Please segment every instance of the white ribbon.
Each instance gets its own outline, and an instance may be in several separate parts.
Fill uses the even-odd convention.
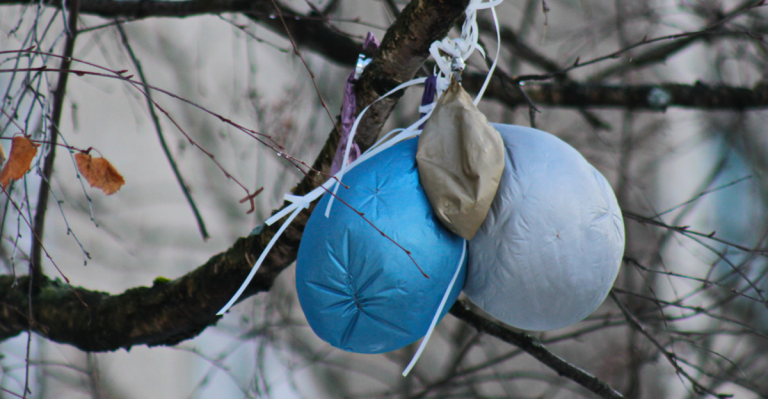
[[[259,257],[246,279],[235,294],[230,300],[216,315],[223,315],[237,301],[253,278],[269,252],[277,240],[294,219],[301,211],[303,209],[307,207],[309,203],[302,200],[301,203],[302,206],[297,208],[290,216],[280,228],[273,238],[270,241]]]
[[[465,258],[467,246],[467,242],[465,239],[462,248],[462,253],[455,272],[446,290],[434,316],[427,332],[419,346],[417,351],[411,361],[401,375],[407,376],[420,357],[428,342],[440,318],[443,309],[459,275]]]
[[[446,77],[450,77],[453,73],[451,66],[453,59],[467,60],[475,50],[479,51],[484,58],[485,56],[485,50],[478,44],[479,36],[479,30],[476,19],[476,14],[477,10],[486,9],[490,8],[492,12],[497,34],[497,47],[496,56],[490,68],[486,79],[481,89],[475,99],[473,104],[477,105],[481,99],[489,83],[496,66],[499,54],[500,46],[500,37],[498,21],[494,7],[500,4],[504,0],[491,0],[487,2],[480,0],[471,0],[466,12],[466,18],[463,25],[461,37],[452,39],[446,37],[441,41],[434,42],[430,47],[430,53],[435,60],[442,76]],[[441,55],[441,51],[449,55],[448,57]],[[438,90],[439,94],[445,90]]]
[[[377,99],[369,105],[363,109],[356,119],[352,127],[347,141],[341,170],[336,174],[339,184],[343,176],[349,168],[346,168],[349,154],[358,126],[364,115],[371,106],[377,102],[389,96],[398,91],[411,86],[425,82],[427,78],[419,78],[404,83],[391,90],[381,97]],[[336,185],[333,190],[334,197],[330,198],[324,216],[329,217],[331,208],[336,194],[338,190],[338,185]]]
[[[420,114],[421,113],[425,113],[425,114],[430,112],[435,108],[436,104],[434,101],[433,103],[426,105],[421,105],[418,110]]]
[[[489,84],[497,64],[500,52],[500,34],[499,25],[495,8],[492,7],[491,10],[496,30],[497,42],[497,48],[494,60],[490,68],[486,79],[483,84],[474,101],[475,107],[479,103],[483,95]]]

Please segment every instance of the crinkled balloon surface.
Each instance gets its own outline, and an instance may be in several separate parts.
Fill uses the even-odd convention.
[[[536,129],[510,125],[494,124],[505,142],[506,164],[500,185],[485,221],[469,246],[469,261],[465,292],[474,303],[496,318],[514,327],[536,331],[559,329],[580,321],[594,311],[605,299],[618,273],[624,249],[624,222],[615,196],[607,180],[573,148],[553,135]]]
[[[480,112],[469,95],[456,80],[452,79],[451,83],[439,99],[419,138],[419,144],[416,157],[420,176],[420,181],[438,219],[451,231],[466,239],[471,240],[481,226],[494,199],[505,164],[505,158],[503,142],[499,134],[488,122],[484,114]]]
[[[412,256],[429,278],[423,276],[405,252],[381,234],[347,206],[336,199],[328,219],[324,214],[330,195],[326,194],[320,201],[305,227],[298,255],[296,270],[297,293],[304,313],[312,329],[320,338],[343,350],[362,353],[380,353],[395,350],[414,342],[425,335],[459,263],[464,240],[446,229],[435,217],[429,202],[420,184],[416,161],[417,140],[411,139],[395,145],[349,171],[342,182],[350,188],[339,187],[338,197],[366,216],[373,224],[402,246],[412,252]],[[440,317],[444,316],[461,291],[465,277],[465,265],[460,273]]]

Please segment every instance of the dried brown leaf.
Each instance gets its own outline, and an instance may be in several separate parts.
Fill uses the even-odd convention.
[[[7,187],[12,179],[17,180],[23,177],[26,172],[30,170],[31,163],[37,153],[37,148],[40,145],[35,143],[23,136],[17,136],[13,138],[9,159],[0,172],[0,185]]]
[[[105,159],[101,157],[93,158],[90,154],[79,153],[74,156],[78,169],[82,175],[91,186],[101,189],[107,195],[111,195],[118,191],[125,183],[124,179],[116,169]]]

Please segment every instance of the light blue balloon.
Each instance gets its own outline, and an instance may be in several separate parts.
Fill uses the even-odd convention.
[[[380,353],[400,349],[425,335],[458,265],[462,253],[463,239],[444,228],[434,215],[429,202],[420,184],[416,161],[417,139],[411,139],[395,145],[349,171],[342,180],[349,188],[340,187],[337,194],[339,198],[361,213],[379,229],[410,252],[418,265],[430,278],[424,277],[408,255],[338,199],[334,201],[329,219],[324,214],[330,197],[328,193],[320,200],[305,228],[299,250],[296,268],[296,284],[299,301],[310,326],[317,335],[335,347],[348,351],[362,353]],[[440,317],[444,316],[458,296],[464,284],[466,267],[462,268]]]
[[[484,223],[469,244],[469,261],[465,292],[472,301],[491,315],[509,325],[526,330],[542,331],[562,328],[577,322],[589,315],[604,301],[618,273],[624,249],[624,230],[623,219],[615,196],[607,180],[571,146],[549,133],[521,126],[494,124],[505,142],[506,164],[497,193]]]

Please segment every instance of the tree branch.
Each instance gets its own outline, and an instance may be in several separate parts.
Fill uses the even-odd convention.
[[[630,70],[635,70],[662,62],[692,45],[705,38],[712,38],[705,36],[694,36],[676,40],[671,43],[664,44],[645,51],[637,55],[633,55],[626,63],[620,62],[610,66],[598,72],[591,76],[590,80],[595,81],[602,81],[606,79]],[[725,35],[713,37],[725,37]]]
[[[505,26],[501,26],[499,33],[503,46],[507,47],[510,52],[514,57],[523,59],[547,72],[553,73],[561,70],[562,68],[558,63],[535,50],[519,39],[518,35],[511,29]],[[484,33],[490,35],[495,35],[494,31],[495,27],[489,19],[478,19],[478,27]]]
[[[376,61],[368,66],[356,87],[358,112],[385,93],[413,77],[429,55],[429,47],[433,41],[442,39],[463,14],[470,0],[423,1],[412,1],[388,30],[375,57]],[[128,0],[124,1],[104,0],[81,0],[79,12],[109,18],[186,17],[191,16],[229,12],[240,12],[278,34],[287,37],[286,29],[278,18],[268,18],[275,13],[270,0],[217,0],[159,1]],[[360,49],[359,43],[332,29],[321,19],[307,18],[281,4],[286,16],[285,23],[296,44],[318,53],[330,60],[345,65],[354,66]],[[398,93],[373,105],[359,126],[356,140],[363,151],[373,144],[380,130],[402,93]],[[0,5],[27,4],[21,0],[0,0]],[[61,0],[51,0],[45,5],[61,8]],[[288,17],[296,15],[299,19]]]
[[[58,81],[53,96],[51,123],[48,152],[44,159],[41,180],[39,188],[37,206],[34,218],[33,227],[34,239],[32,240],[30,268],[32,272],[34,286],[38,288],[39,280],[43,277],[42,264],[42,251],[45,223],[45,219],[50,191],[50,180],[53,173],[59,130],[69,73],[60,73]],[[79,0],[73,0],[69,6],[69,16],[66,29],[66,39],[59,69],[68,70],[71,66],[77,32]]]
[[[209,14],[215,14],[231,12],[255,12],[266,11],[270,0],[201,0],[179,1],[152,1],[130,0],[123,1],[109,0],[80,0],[80,13],[100,16],[108,19],[121,18],[178,17],[185,17]],[[0,6],[9,5],[23,5],[31,2],[23,0],[0,0]],[[62,8],[62,0],[49,0],[42,3],[46,6]]]
[[[176,162],[171,153],[166,141],[159,118],[152,99],[152,90],[145,90],[145,97],[147,106],[155,128],[156,133],[162,149],[185,198],[191,209],[196,221],[203,240],[207,240],[210,237],[208,233],[202,216],[180,171]],[[122,26],[118,24],[116,26],[124,47],[126,50],[141,81],[144,86],[148,85],[146,77],[141,63],[135,54],[126,34]]]
[[[155,17],[169,17],[180,18],[210,14],[233,13],[243,13],[253,20],[276,33],[286,37],[286,31],[278,19],[268,17],[276,13],[269,0],[193,0],[187,1],[103,0],[80,0],[80,13],[98,16],[112,20],[117,18],[140,19]],[[352,39],[330,28],[322,18],[309,18],[281,4],[290,31],[298,45],[320,54],[329,60],[339,64],[354,66],[360,45]],[[0,6],[30,4],[27,0],[0,0]],[[62,8],[62,0],[49,0],[44,2],[45,6]],[[299,17],[298,21],[293,17]]]
[[[617,399],[625,397],[602,381],[583,370],[569,363],[552,353],[534,337],[526,334],[515,332],[504,326],[483,317],[471,311],[463,301],[459,300],[452,306],[450,313],[473,327],[478,331],[489,334],[518,347],[556,372],[561,376],[569,379],[581,385],[602,398]]]
[[[361,47],[360,43],[356,42],[349,37],[330,27],[325,21],[323,17],[317,18],[296,19],[292,17],[301,15],[283,4],[279,4],[284,17],[285,27],[279,18],[271,18],[266,15],[275,15],[275,10],[270,1],[259,0],[259,13],[250,12],[245,14],[251,19],[274,32],[287,38],[286,25],[294,41],[299,46],[320,54],[327,59],[341,65],[354,66]]]
[[[663,111],[670,107],[733,110],[762,109],[768,108],[768,84],[760,84],[752,89],[722,85],[710,86],[698,82],[693,85],[666,83],[655,85],[622,85],[588,84],[572,82],[554,83],[544,83],[540,84],[528,82],[524,87],[526,93],[534,103],[544,105],[580,108],[615,108],[641,110]],[[510,85],[495,77],[489,85],[484,98],[498,100],[510,107],[527,106],[527,100]],[[465,73],[462,83],[468,92],[477,92],[485,78],[485,74],[474,73],[470,74]]]
[[[742,33],[724,31],[718,32],[715,30],[727,22],[740,15],[757,7],[761,7],[761,0],[747,0],[742,2],[731,11],[722,15],[719,15],[705,28],[700,32],[709,34],[703,35],[696,35],[679,39],[671,43],[662,45],[651,49],[639,54],[633,55],[627,63],[618,63],[608,67],[590,77],[589,81],[601,81],[621,73],[631,70],[635,70],[655,64],[664,61],[673,55],[702,40],[707,41],[737,36],[741,36]]]
[[[27,287],[28,276],[20,276],[16,284],[13,276],[0,276],[0,341],[15,336],[31,327],[33,331],[53,341],[69,344],[88,352],[113,351],[121,348],[128,349],[135,345],[173,345],[196,336],[220,319],[215,314],[229,299],[249,273],[252,266],[246,256],[261,253],[279,228],[278,224],[264,228],[260,234],[238,239],[228,250],[212,257],[204,264],[193,271],[173,281],[156,280],[152,287],[136,287],[118,295],[89,290],[79,287],[72,289],[60,281],[43,277],[38,291],[30,297]],[[269,290],[278,274],[295,260],[302,232],[311,212],[311,208],[298,216],[286,230],[270,252],[241,299]],[[329,139],[314,164],[313,169],[328,172],[337,145]],[[308,176],[300,182],[293,191],[297,195],[308,193],[318,184]],[[32,324],[23,311],[29,307],[29,297],[33,302]],[[89,306],[84,307],[78,296]]]

